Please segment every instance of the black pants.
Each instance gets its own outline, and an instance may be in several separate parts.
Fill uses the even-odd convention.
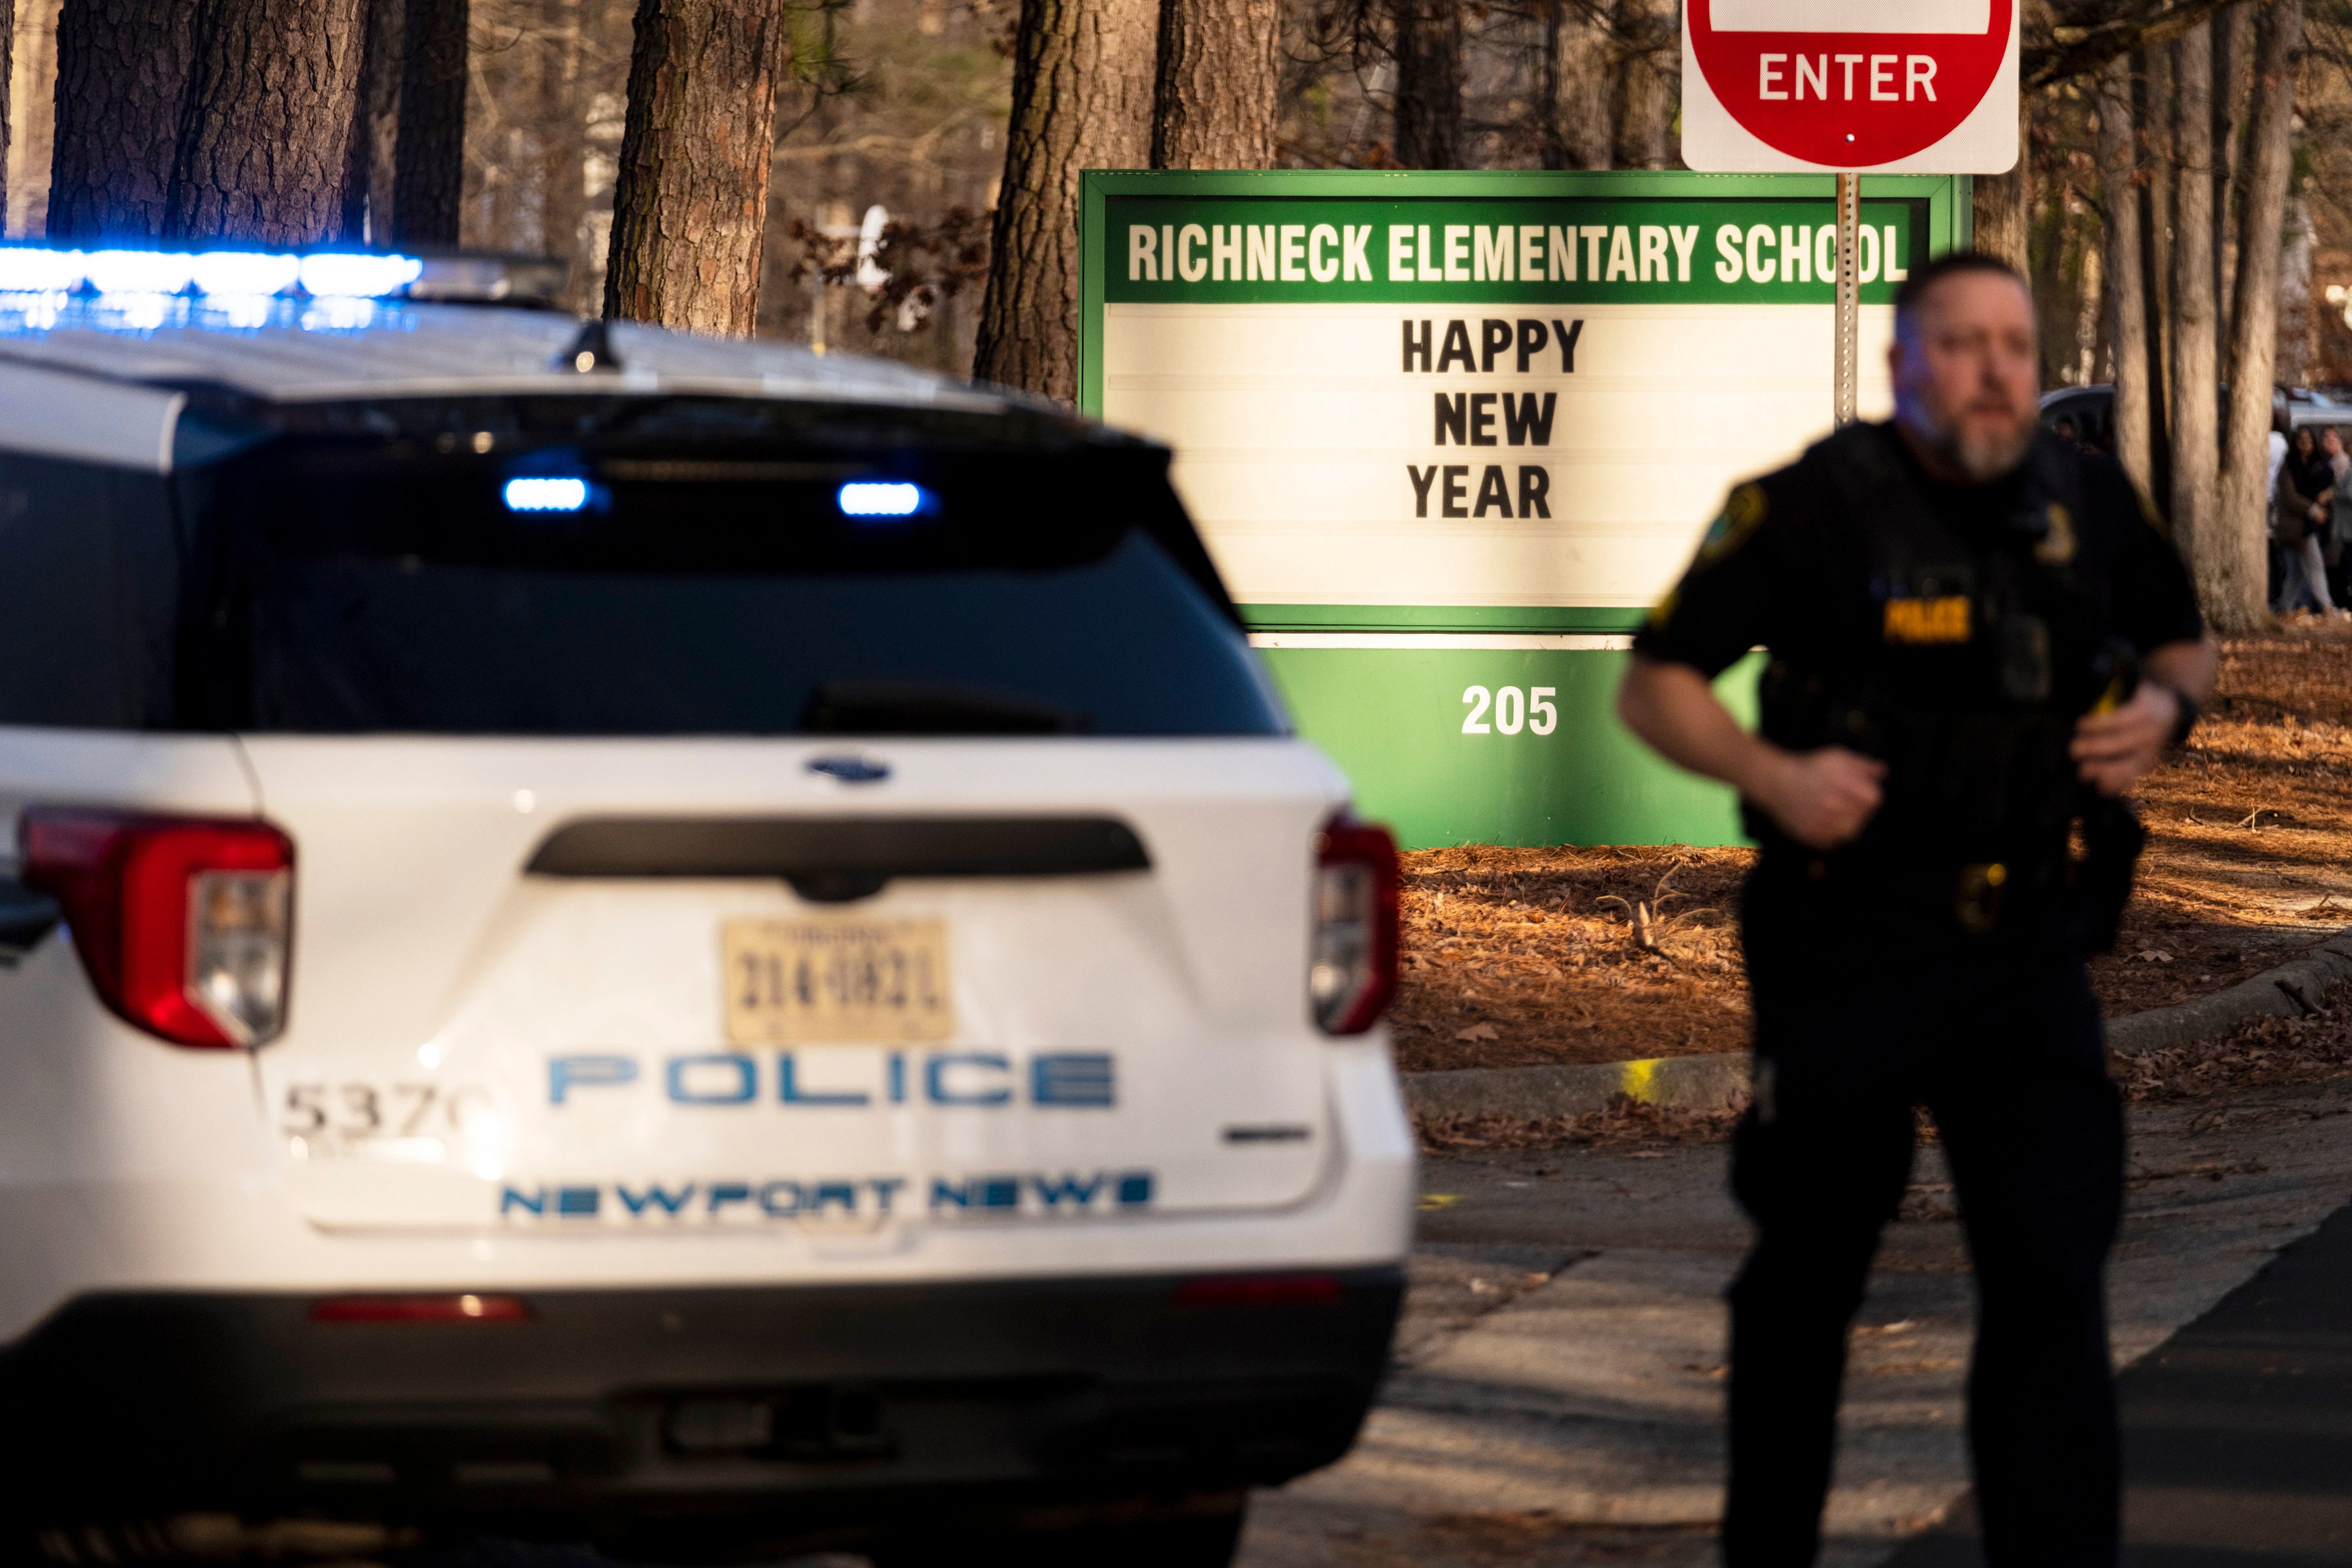
[[[1731,1479],[1722,1549],[1728,1568],[1780,1568],[1813,1563],[1831,1470],[1848,1332],[1879,1237],[1908,1184],[1916,1103],[1930,1109],[1949,1163],[1977,1279],[1979,1323],[1969,1384],[1969,1428],[1985,1548],[1993,1568],[2043,1564],[2102,1568],[2116,1562],[2119,1514],[2117,1432],[2105,1315],[2104,1263],[2121,1215],[2123,1139],[2119,1096],[2105,1072],[2102,1028],[2081,960],[2071,953],[1943,954],[1874,963],[1759,910],[1752,894],[1747,921],[1757,1023],[1759,1094],[1735,1141],[1733,1188],[1758,1228],[1754,1247],[1732,1289]]]

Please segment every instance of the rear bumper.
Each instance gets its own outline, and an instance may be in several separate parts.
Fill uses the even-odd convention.
[[[1402,1285],[1396,1268],[1339,1271],[1309,1291],[1212,1290],[1188,1301],[1181,1278],[1150,1276],[944,1284],[530,1292],[528,1322],[318,1323],[311,1296],[167,1293],[89,1295],[73,1300],[0,1357],[0,1462],[36,1527],[205,1510],[619,1534],[653,1523],[735,1528],[754,1520],[779,1535],[863,1531],[944,1504],[993,1510],[1273,1484],[1334,1460],[1351,1444],[1382,1369]]]

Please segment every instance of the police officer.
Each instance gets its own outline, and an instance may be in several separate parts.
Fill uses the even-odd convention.
[[[1991,1563],[2100,1568],[2116,1558],[2119,1476],[2103,1279],[2121,1207],[2123,1128],[2083,955],[2111,942],[2139,845],[2138,826],[2116,797],[2188,731],[2210,688],[2216,658],[2182,564],[2112,462],[2038,432],[2035,317],[2025,280],[1997,258],[1961,252],[1918,268],[1896,296],[1894,422],[1839,431],[1788,468],[1735,489],[1679,584],[1650,615],[1619,700],[1625,723],[1669,760],[1736,786],[1760,853],[1741,909],[1756,1025],[1756,1099],[1735,1140],[1733,1189],[1757,1227],[1754,1247],[1732,1289],[1731,1478],[1722,1550],[1731,1568],[1812,1563],[1831,1465],[1847,1334],[1878,1238],[1908,1183],[1915,1104],[1933,1114],[1951,1170],[1979,1285],[1969,1423],[1984,1543]],[[1716,697],[1709,679],[1759,644],[1768,651],[1759,734],[1745,731]]]

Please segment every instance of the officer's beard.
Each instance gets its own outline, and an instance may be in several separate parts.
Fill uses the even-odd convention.
[[[2010,434],[1998,434],[1983,426],[1963,426],[1959,421],[1946,419],[1924,405],[1916,403],[1906,411],[1907,420],[1922,445],[1972,483],[1986,484],[2008,476],[2021,466],[2032,447],[2036,425],[2029,416],[2015,416]],[[2016,416],[2016,410],[2000,404],[2000,412]],[[1978,405],[1990,412],[1996,405],[1984,404]]]

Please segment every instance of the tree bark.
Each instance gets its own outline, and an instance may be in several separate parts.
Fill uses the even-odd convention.
[[[1616,77],[1618,107],[1614,161],[1621,169],[1664,169],[1669,164],[1671,126],[1679,107],[1668,59],[1678,61],[1679,40],[1671,37],[1675,12],[1673,0],[1618,0],[1613,13],[1621,52]]]
[[[152,238],[161,234],[194,54],[196,5],[188,0],[67,0],[59,15],[56,120],[47,233],[53,239]]]
[[[2104,69],[2100,78],[2098,162],[2105,176],[2106,327],[2114,363],[2116,456],[2144,500],[2154,495],[2150,444],[2150,389],[2141,232],[2141,191],[2137,178],[2131,101],[2130,60],[2119,56]]]
[[[364,26],[359,0],[201,0],[196,8],[194,60],[163,217],[163,238],[194,244],[229,239],[270,246],[302,246],[328,240],[340,231],[348,141],[353,130]]]
[[[1160,0],[1157,77],[1152,125],[1151,167],[1160,169],[1266,169],[1274,164],[1280,58],[1278,0]]]
[[[992,226],[989,277],[982,306],[974,363],[975,376],[1069,402],[1076,393],[1076,332],[1080,285],[1077,251],[1081,170],[1087,168],[1136,168],[1149,158],[1159,9],[1154,0],[1023,0],[1015,38],[1012,103],[1003,176]]]
[[[2198,587],[2208,616],[2221,632],[2252,631],[2266,619],[2268,495],[2266,491],[2281,241],[2291,169],[2294,120],[2305,25],[2304,0],[2272,0],[2261,15],[2257,34],[2245,172],[2240,197],[2239,264],[2235,282],[2229,363],[2230,405],[2221,483],[2221,527],[2230,547],[2221,561],[2228,569],[2210,586],[2200,574]]]
[[[2170,390],[2172,437],[2171,515],[2176,537],[2186,552],[2202,602],[2219,605],[2237,591],[2233,542],[2219,523],[2218,363],[2211,252],[2211,61],[2210,27],[2200,25],[2173,43],[2175,87],[2172,140],[2177,169],[2173,287],[2174,347]]]
[[[462,213],[469,0],[405,0],[394,174],[392,242],[399,245],[454,247],[459,242]]]
[[[755,331],[778,84],[789,57],[783,0],[640,0],[635,18],[625,127],[618,163],[604,315],[698,331],[746,337]],[[1139,59],[1150,59],[1148,33]],[[1075,248],[1076,204],[1069,210]]]
[[[5,213],[8,235],[19,239],[39,237],[45,232],[55,127],[56,37],[59,0],[16,0],[12,33],[9,121],[13,131],[7,155],[7,190]]]
[[[541,244],[547,254],[563,258],[569,264],[562,301],[575,310],[584,303],[586,193],[585,179],[585,107],[581,97],[582,25],[581,0],[540,0],[545,43],[541,53],[538,113]]]
[[[2137,122],[2143,148],[2143,291],[2149,311],[2151,482],[2153,497],[2170,527],[2173,436],[2170,411],[2170,385],[2175,354],[2174,319],[2172,312],[2173,192],[2175,170],[2170,132],[2173,75],[2171,50],[2168,47],[2150,48],[2142,54]]]
[[[16,26],[16,0],[0,0],[0,226],[4,226],[7,205],[6,184],[10,124],[10,87],[13,75],[13,55]]]
[[[2032,276],[2030,247],[2032,204],[2030,149],[2023,143],[2021,129],[2019,162],[2005,174],[1975,177],[1972,205],[1975,248],[2006,261],[2026,278]]]
[[[403,0],[362,0],[365,29],[359,90],[355,98],[354,123],[346,153],[340,239],[351,245],[388,241],[394,135],[396,130],[404,14]]]
[[[2251,6],[2238,2],[2216,16],[2213,25],[2213,178],[2214,202],[2211,234],[2217,314],[2217,342],[2229,342],[2235,263],[2236,205],[2254,38],[2254,19]]]
[[[1613,148],[1611,79],[1612,42],[1604,19],[1591,17],[1574,0],[1551,0],[1543,12],[1540,69],[1543,165],[1549,169],[1607,170],[1613,165]]]
[[[1462,157],[1463,28],[1459,0],[1391,0],[1396,78],[1393,115],[1393,154],[1400,166],[1417,169],[1459,168]]]

